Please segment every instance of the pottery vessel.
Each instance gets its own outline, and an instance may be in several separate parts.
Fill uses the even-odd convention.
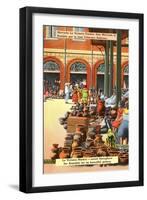
[[[69,158],[70,156],[70,149],[68,148],[62,148],[61,153],[60,151],[59,157],[60,159]]]

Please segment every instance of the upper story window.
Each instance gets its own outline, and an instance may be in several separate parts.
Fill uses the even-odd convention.
[[[104,74],[105,72],[105,64],[100,64],[99,68],[98,66],[97,69],[97,73],[100,74]]]
[[[83,32],[84,30],[84,28],[82,27],[74,27],[73,30],[75,32]]]
[[[60,67],[56,62],[52,61],[47,61],[49,62],[44,63],[43,67],[45,72],[59,72],[60,71]]]
[[[47,39],[56,38],[56,34],[57,26],[46,26],[46,37]]]
[[[76,62],[72,64],[70,70],[71,68],[71,73],[85,72],[86,72],[86,65],[84,63],[78,62]]]
[[[84,28],[82,27],[73,27],[73,32],[83,32],[84,30]],[[77,36],[74,36],[73,40],[80,41],[85,41],[85,39],[79,35],[80,36],[75,35]]]

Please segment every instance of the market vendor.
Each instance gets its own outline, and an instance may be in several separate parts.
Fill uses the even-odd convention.
[[[99,97],[101,96],[98,96],[97,107],[97,113],[101,116],[104,112],[105,108],[105,104],[104,100]]]
[[[115,91],[114,91],[112,96],[106,99],[105,102],[105,107],[109,107],[114,108],[116,105],[116,96]]]
[[[68,103],[70,92],[70,83],[65,83],[65,103]]]
[[[119,102],[117,111],[117,115],[116,119],[112,122],[113,131],[115,132],[116,130],[120,125],[123,119],[123,110],[124,112],[123,102]]]
[[[128,102],[125,106],[127,107],[125,109],[124,107],[123,114],[123,118],[121,123],[118,129],[118,132],[116,134],[117,143],[121,143],[123,139],[127,139],[128,141],[128,133],[129,119],[129,115]]]

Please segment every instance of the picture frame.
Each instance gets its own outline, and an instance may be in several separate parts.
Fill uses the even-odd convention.
[[[143,137],[143,131],[144,119],[143,114],[144,110],[143,93],[143,66],[144,52],[143,48],[144,44],[144,32],[143,28],[144,24],[143,18],[143,14],[137,13],[128,13],[114,12],[102,11],[82,10],[78,10],[54,8],[30,7],[20,8],[20,25],[19,23],[20,31],[20,105],[20,146],[19,150],[20,156],[19,187],[20,191],[27,193],[42,192],[48,192],[89,189],[110,188],[120,187],[143,186],[144,171],[143,166],[143,158],[144,154],[143,145],[144,142]],[[137,178],[131,178],[131,174],[129,180],[123,180],[117,176],[116,180],[111,180],[112,176],[107,180],[101,181],[94,179],[89,182],[84,181],[81,183],[77,180],[73,183],[65,184],[59,183],[59,176],[57,173],[54,185],[50,185],[51,177],[48,178],[48,175],[44,174],[46,177],[46,184],[42,184],[35,186],[33,185],[35,173],[34,172],[39,165],[34,165],[36,157],[34,146],[35,146],[37,140],[34,139],[38,133],[42,138],[43,136],[41,132],[34,133],[35,128],[33,124],[37,124],[34,120],[34,109],[35,111],[34,103],[37,96],[35,96],[35,91],[40,89],[34,89],[33,80],[37,75],[34,71],[35,61],[33,60],[36,54],[34,53],[41,43],[36,44],[35,34],[38,34],[35,32],[34,17],[36,14],[38,18],[42,15],[46,17],[50,16],[52,23],[52,17],[56,17],[51,25],[65,26],[62,22],[57,22],[56,16],[62,18],[67,18],[66,26],[77,26],[73,19],[75,18],[80,19],[80,17],[92,20],[102,19],[109,20],[107,19],[113,20],[114,19],[121,24],[123,19],[126,23],[133,20],[134,20],[134,24],[136,23],[138,27],[138,41],[134,55],[139,55],[134,68],[137,70],[138,83],[136,83],[137,89],[137,95],[138,103],[130,106],[138,106],[138,112],[135,114],[138,126],[134,125],[134,129],[137,130],[135,135],[137,142],[133,145],[137,148],[135,158],[136,156],[138,164],[135,163],[133,155],[132,158],[136,171],[132,173],[138,173]],[[133,31],[133,25],[127,25],[130,26],[129,39],[129,47],[131,50],[131,37],[133,38],[131,27]],[[129,54],[129,66],[131,66],[135,63],[131,59],[132,54],[130,49]],[[132,75],[132,80],[128,80],[130,85],[134,81],[135,85],[136,79],[133,72],[129,79]],[[128,173],[132,174],[131,169],[132,163],[129,161]],[[74,177],[76,173],[71,173],[70,178]],[[133,147],[129,146],[131,155]],[[42,23],[46,26],[47,19]],[[81,177],[84,177],[84,172],[81,172]],[[98,24],[95,28],[101,28]],[[44,48],[40,45],[41,51]],[[69,176],[66,174],[65,179]],[[39,119],[43,122],[43,118]],[[65,177],[63,173],[61,177]],[[52,42],[49,39],[49,44]],[[129,94],[130,97],[133,94]],[[39,88],[39,83],[37,87]],[[90,174],[91,172],[86,172]],[[80,177],[80,172],[78,176]],[[44,151],[38,152],[41,153]],[[133,134],[131,130],[131,134]]]

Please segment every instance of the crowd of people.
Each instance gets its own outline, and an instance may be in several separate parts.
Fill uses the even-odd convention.
[[[51,82],[47,80],[44,80],[43,87],[44,99],[53,98],[63,98],[63,91],[61,94],[60,89],[60,81],[58,80],[53,81],[55,82]]]
[[[99,88],[98,92],[96,89],[88,89],[86,84],[83,82],[81,82],[65,83],[65,87],[64,90],[60,90],[60,81],[56,79],[54,84],[49,83],[48,81],[44,81],[44,98],[45,102],[48,98],[64,98],[66,104],[69,103],[69,99],[71,99],[73,104],[77,105],[80,104],[86,105],[95,110],[96,114],[104,119],[104,123],[101,130],[105,133],[106,132],[110,129],[115,133],[116,133],[116,137],[117,143],[128,143],[128,139],[129,113],[129,93],[128,89],[122,90],[122,93],[121,100],[117,106],[117,99],[116,94],[114,89],[112,96],[108,97],[105,96],[103,90]]]
[[[119,102],[117,106],[117,99],[115,89],[113,92],[112,96],[109,97],[109,98],[105,96],[102,89],[101,88],[98,92],[94,89],[92,89],[88,90],[86,84],[81,87],[77,84],[75,84],[71,91],[71,87],[70,83],[66,83],[65,86],[65,103],[68,103],[69,98],[71,93],[72,102],[76,105],[81,104],[89,106],[91,108],[93,108],[98,116],[101,116],[104,120],[104,124],[102,127],[102,133],[106,133],[107,131],[111,129],[116,135],[116,143],[128,144],[128,139],[129,113],[129,93],[128,89],[122,90],[122,94],[120,102]]]

